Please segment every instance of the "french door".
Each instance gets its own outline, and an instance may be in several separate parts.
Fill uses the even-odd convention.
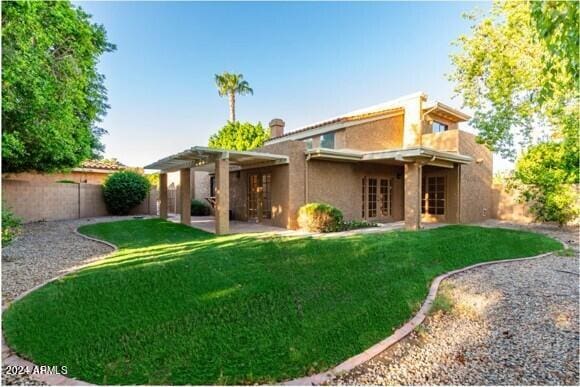
[[[271,219],[272,214],[271,209],[271,174],[250,174],[248,177],[248,195],[247,199],[248,219],[251,220]]]
[[[368,219],[391,216],[392,212],[392,178],[364,177],[362,181],[362,217]]]

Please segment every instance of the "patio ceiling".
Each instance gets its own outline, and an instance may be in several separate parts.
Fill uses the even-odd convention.
[[[144,167],[146,169],[160,170],[162,172],[171,172],[179,170],[183,168],[194,168],[200,170],[214,171],[214,162],[218,159],[228,159],[233,170],[234,169],[246,168],[256,166],[286,164],[288,163],[288,157],[284,155],[249,151],[235,151],[209,148],[207,147],[195,146],[182,152],[161,159]]]

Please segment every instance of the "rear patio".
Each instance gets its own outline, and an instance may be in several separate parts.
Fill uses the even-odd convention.
[[[403,221],[383,223],[377,223],[376,227],[363,228],[326,234],[322,233],[313,233],[300,230],[290,230],[280,227],[273,226],[270,224],[262,222],[261,223],[235,220],[229,220],[229,234],[261,233],[274,234],[280,236],[312,236],[329,238],[336,237],[341,237],[359,234],[377,233],[404,229],[405,225]],[[215,233],[216,221],[214,216],[197,216],[191,217],[190,226],[213,234]],[[181,223],[181,214],[169,213],[167,220],[176,223]],[[446,225],[439,223],[424,224],[424,229],[430,229]]]

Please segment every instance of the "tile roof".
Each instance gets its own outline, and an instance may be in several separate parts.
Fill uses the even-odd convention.
[[[122,170],[127,168],[127,166],[119,162],[115,159],[106,159],[98,160],[86,160],[81,164],[80,168],[94,169],[113,170]]]

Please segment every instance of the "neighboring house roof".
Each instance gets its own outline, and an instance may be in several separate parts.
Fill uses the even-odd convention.
[[[87,160],[82,163],[80,167],[72,169],[75,171],[84,171],[91,170],[89,171],[108,173],[106,172],[123,170],[128,168],[127,166],[119,162],[115,159],[106,159],[98,160]]]
[[[427,98],[426,94],[422,92],[418,92],[413,94],[408,95],[392,100],[368,107],[352,111],[345,114],[299,128],[288,132],[280,136],[267,140],[266,145],[288,140],[300,140],[315,135],[333,131],[347,127],[388,117],[394,115],[403,114],[404,110],[402,102],[409,99],[419,97]],[[424,105],[423,112],[428,113],[432,112],[459,122],[469,120],[469,116],[453,108],[438,101],[433,101]]]

